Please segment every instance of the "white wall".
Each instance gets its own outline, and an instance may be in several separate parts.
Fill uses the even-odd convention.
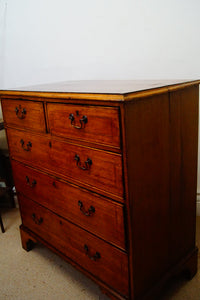
[[[12,87],[42,82],[79,79],[115,79],[150,78],[195,78],[200,77],[200,37],[199,31],[200,25],[200,0],[194,0],[83,0],[0,0],[0,87]]]
[[[192,79],[200,78],[200,0],[194,0],[83,0],[0,0],[0,88],[7,88],[54,81],[88,79],[127,79],[182,78]],[[199,177],[198,188],[200,193],[200,177]]]

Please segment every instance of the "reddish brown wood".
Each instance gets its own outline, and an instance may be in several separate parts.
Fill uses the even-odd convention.
[[[120,141],[119,118],[119,109],[115,108],[104,107],[96,106],[88,106],[57,104],[51,104],[51,103],[47,105],[47,110],[49,123],[50,133],[56,136],[60,136],[64,138],[68,138],[80,141],[85,141],[93,143],[100,144],[110,145],[117,148],[120,148]],[[84,124],[84,121],[79,121],[85,116],[86,118],[86,124]],[[72,122],[69,118],[71,114],[74,119]]]
[[[45,120],[44,116],[43,105],[41,102],[34,102],[24,101],[20,99],[18,100],[13,100],[9,99],[9,101],[5,100],[2,100],[2,107],[4,115],[4,120],[6,125],[9,124],[9,126],[23,128],[33,130],[39,132],[46,132]],[[25,108],[25,113],[23,114],[22,112]],[[16,109],[18,110],[20,111],[16,111]]]
[[[170,163],[171,172],[170,176],[171,188],[171,196],[170,200],[171,210],[171,225],[173,229],[171,232],[171,241],[170,245],[171,249],[171,257],[172,263],[176,263],[190,251],[195,248],[196,206],[196,199],[197,181],[196,177],[197,173],[197,159],[198,137],[198,86],[184,90],[176,91],[170,93],[170,130],[171,134],[170,155],[171,165]]]
[[[161,278],[166,282],[165,275],[185,257],[193,252],[195,248],[195,226],[197,159],[198,101],[198,87],[188,88],[188,89],[176,92],[172,95],[164,94],[145,99],[134,104],[130,103],[125,107],[126,115],[126,121],[125,125],[128,162],[128,188],[132,235],[129,241],[132,245],[130,245],[132,259],[133,281],[133,299],[142,299],[151,289],[159,293],[160,288],[157,284]],[[194,264],[191,259],[189,268],[194,270]],[[180,122],[182,122],[180,135]]]
[[[169,189],[169,125],[168,94],[163,94],[137,103],[137,105],[130,104],[126,108],[126,135],[128,164],[129,197],[132,228],[133,257],[134,287],[134,294],[136,299],[141,297],[145,290],[148,290],[169,268],[169,236],[170,220],[169,216],[170,208],[169,198],[170,194]]]
[[[179,80],[105,80],[92,81],[88,80],[84,81],[78,81],[58,82],[54,83],[37,85],[21,88],[12,89],[12,91],[4,90],[0,90],[0,95],[11,95],[20,96],[28,95],[29,97],[33,96],[35,97],[68,99],[71,100],[82,99],[95,100],[128,101],[136,97],[154,95],[165,92],[169,90],[175,90],[199,84],[200,80],[193,81]]]
[[[127,119],[126,112],[126,106],[122,104],[120,106],[121,115],[121,130],[122,134],[121,139],[122,137],[123,158],[124,183],[124,188],[126,203],[124,210],[125,214],[125,228],[127,240],[126,243],[128,250],[129,256],[128,254],[129,272],[129,297],[130,299],[134,299],[134,275],[132,265],[133,267],[133,252],[134,246],[132,242],[133,231],[132,224],[132,217],[130,213],[131,210],[130,205],[131,205],[129,199],[130,198],[129,191],[128,170],[129,163],[128,162],[127,152],[126,133],[126,117]]]
[[[41,242],[57,253],[98,283],[112,299],[151,300],[157,299],[163,287],[169,279],[182,270],[187,270],[191,276],[195,275],[197,267],[197,250],[195,246],[195,202],[196,194],[198,106],[198,81],[186,82],[156,82],[125,82],[117,88],[116,82],[94,84],[92,89],[90,83],[49,86],[46,91],[37,87],[21,91],[0,91],[5,102],[17,101],[19,96],[31,106],[37,98],[44,110],[47,132],[30,133],[36,128],[14,126],[11,119],[6,125],[16,184],[21,200],[21,208],[23,223],[20,230],[28,235],[22,236],[22,242],[33,239]],[[81,115],[89,115],[95,129],[84,134],[84,129],[88,130],[89,118],[83,129],[72,128],[65,121],[66,114],[70,114],[72,108],[78,108]],[[89,256],[96,259],[95,263],[99,261],[98,255],[105,249],[104,266],[87,265],[81,253],[83,240],[87,240],[84,254],[91,263]],[[115,282],[113,273],[119,272],[119,264],[125,264],[123,271]],[[100,210],[104,213],[96,220],[97,214]],[[28,174],[28,181],[24,182],[24,174]],[[79,121],[71,125],[79,126]],[[76,205],[81,200],[81,206]],[[66,236],[63,241],[60,236]],[[90,207],[95,207],[95,212]]]
[[[63,259],[70,263],[73,267],[80,271],[88,277],[99,285],[99,287],[103,289],[105,294],[105,291],[114,299],[120,300],[125,299],[127,299],[128,298],[121,295],[112,288],[95,276],[79,265],[61,252],[52,245],[50,244],[32,231],[31,231],[26,227],[24,227],[21,223],[20,227],[20,231],[22,231],[26,233],[30,236],[34,238],[38,243],[42,243],[43,245],[47,247],[52,251],[58,255]]]
[[[193,248],[195,249],[192,251],[186,256],[176,264],[175,264],[173,268],[172,268],[162,276],[159,280],[141,299],[142,300],[151,300],[160,299],[164,294],[163,292],[170,287],[171,280],[175,281],[179,275],[180,278],[180,276],[191,279],[196,273],[197,272],[198,250],[197,248]]]
[[[22,220],[22,224],[40,236],[49,243],[56,246],[57,249],[93,274],[123,295],[128,295],[128,272],[127,255],[123,252],[88,233],[83,230],[52,213],[48,210],[25,197],[20,194],[20,204]],[[100,257],[95,260],[96,251],[100,254]],[[88,248],[88,253],[86,253],[85,246],[86,244]],[[42,222],[38,225],[39,221],[42,217]],[[35,218],[32,217],[34,213]]]
[[[28,197],[61,216],[82,227],[89,231],[121,248],[125,250],[124,222],[123,209],[123,205],[108,200],[82,189],[76,187],[68,183],[34,170],[15,161],[12,161],[12,165],[14,180],[17,191]],[[81,210],[80,211],[79,201],[83,202],[84,209],[87,211],[91,206],[95,208],[95,212],[90,215],[92,216],[85,216]]]
[[[122,168],[122,162],[121,155],[97,150],[76,145],[50,138],[45,135],[44,136],[32,134],[28,132],[17,131],[13,129],[7,129],[11,157],[23,162],[55,172],[72,180],[78,183],[82,183],[95,190],[108,192],[116,195],[119,200],[123,199]],[[92,164],[89,170],[83,170],[78,167],[75,158],[77,154],[80,158],[81,166],[85,167],[85,162],[89,157],[92,161]],[[20,142],[23,138],[25,148],[31,151],[25,151]],[[31,142],[32,147],[27,147],[28,142]]]
[[[23,249],[27,251],[27,252],[33,249],[34,245],[35,244],[37,243],[35,238],[31,235],[26,232],[27,231],[22,230],[22,226],[20,226],[20,232],[22,245]]]

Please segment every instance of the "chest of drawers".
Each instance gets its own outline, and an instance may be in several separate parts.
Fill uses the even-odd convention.
[[[19,200],[22,223],[20,229],[23,249],[30,251],[36,242],[41,242],[95,281],[107,295],[114,299],[155,299],[168,279],[185,269],[191,277],[195,275],[197,266],[197,249],[195,245],[195,221],[197,169],[198,103],[198,89],[199,81],[186,82],[166,81],[124,81],[108,82],[72,82],[26,88],[18,90],[0,91],[1,100],[15,184]]]

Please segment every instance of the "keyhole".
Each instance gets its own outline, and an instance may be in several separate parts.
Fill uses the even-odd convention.
[[[76,115],[79,116],[79,111],[76,111]]]

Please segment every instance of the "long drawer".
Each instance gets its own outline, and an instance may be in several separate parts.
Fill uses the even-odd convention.
[[[46,132],[45,116],[44,115],[43,103],[41,102],[37,102],[20,100],[8,100],[4,99],[6,100],[2,100],[2,106],[4,115],[4,119],[5,123],[9,126],[13,126],[21,128],[28,129],[39,132]]]
[[[11,157],[15,159],[40,168],[44,168],[51,172],[51,171],[69,178],[78,184],[82,184],[90,188],[90,187],[98,191],[104,191],[104,194],[110,193],[112,197],[117,196],[118,200],[123,200],[123,190],[122,167],[122,158],[120,154],[116,154],[95,149],[72,144],[51,138],[47,135],[38,135],[28,132],[12,129],[8,129],[7,132],[9,143]]]
[[[49,124],[49,128],[52,135],[62,136],[61,137],[84,141],[100,144],[109,145],[120,149],[120,141],[119,118],[119,109],[112,107],[89,106],[65,104],[47,103],[47,112]]]
[[[92,235],[51,212],[45,208],[28,199],[21,195],[20,198],[20,207],[23,225],[27,227],[61,252],[97,277],[108,285],[112,287],[117,291],[124,295],[128,295],[128,262],[127,255],[123,252]]]
[[[44,206],[52,211],[78,225],[115,245],[125,250],[124,218],[123,211],[123,205],[105,199],[87,191],[74,186],[68,183],[58,180],[54,177],[42,173],[15,161],[12,161],[12,167],[15,184],[17,191]]]

